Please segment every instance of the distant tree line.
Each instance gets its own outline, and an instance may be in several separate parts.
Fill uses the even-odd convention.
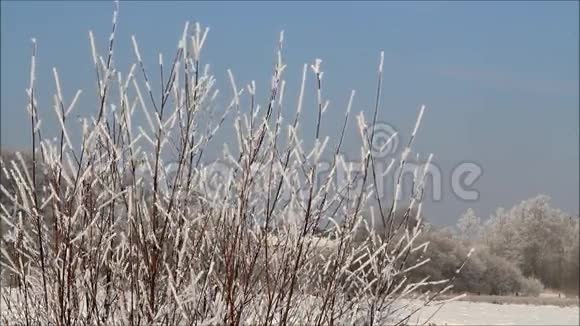
[[[434,263],[419,269],[416,276],[420,277],[426,275],[452,277],[455,270],[470,249],[474,248],[475,252],[461,273],[456,278],[454,290],[496,295],[537,295],[546,287],[574,296],[579,294],[579,271],[580,267],[579,236],[579,217],[569,215],[551,206],[549,196],[539,195],[533,198],[525,200],[509,209],[499,208],[484,224],[471,208],[462,215],[455,226],[443,228],[428,227],[423,235],[424,239],[429,242],[429,256]]]
[[[538,296],[546,287],[577,297],[579,289],[579,216],[571,216],[550,206],[550,198],[542,194],[533,198],[525,200],[508,210],[500,208],[484,223],[475,213],[473,209],[468,209],[459,219],[455,226],[443,227],[436,227],[430,224],[422,217],[416,218],[417,210],[397,210],[392,217],[393,225],[404,223],[407,228],[414,228],[418,222],[423,230],[418,242],[428,242],[427,251],[414,253],[430,258],[431,262],[416,269],[410,274],[414,281],[419,281],[428,276],[430,280],[437,279],[453,279],[453,292],[468,292],[477,294]],[[371,227],[385,234],[384,226],[375,213],[375,220]],[[368,226],[361,226],[356,240],[364,241]],[[457,272],[473,247],[474,250],[461,272]]]
[[[473,241],[495,254],[515,263],[525,276],[537,278],[547,287],[578,295],[579,285],[580,252],[579,247],[579,225],[580,220],[578,216],[572,216],[550,206],[550,198],[544,195],[539,196],[526,200],[508,210],[500,209],[482,226],[475,225],[476,233]]]

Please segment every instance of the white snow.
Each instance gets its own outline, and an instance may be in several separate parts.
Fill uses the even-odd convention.
[[[410,324],[423,324],[427,319],[440,308],[442,308],[428,321],[437,325],[580,325],[580,315],[579,307],[561,307],[545,305],[544,306],[511,304],[502,305],[487,303],[477,303],[462,301],[453,301],[442,306],[437,304],[428,306],[423,309],[415,316],[410,320]]]

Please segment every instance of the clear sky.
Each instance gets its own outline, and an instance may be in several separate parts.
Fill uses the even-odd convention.
[[[428,107],[415,147],[422,154],[435,153],[434,161],[442,170],[443,200],[427,204],[427,215],[435,224],[453,223],[466,208],[471,207],[484,219],[499,206],[507,207],[539,193],[551,195],[554,205],[574,214],[578,213],[579,181],[579,31],[578,2],[345,2],[121,2],[117,65],[125,72],[133,59],[130,36],[137,36],[146,65],[155,66],[159,50],[171,58],[186,21],[199,22],[211,28],[203,56],[218,80],[227,80],[226,69],[231,68],[240,82],[255,81],[265,94],[279,30],[285,30],[287,71],[288,94],[295,94],[303,63],[321,58],[325,74],[324,95],[332,101],[323,131],[332,136],[345,107],[351,89],[357,89],[354,110],[370,112],[376,80],[376,70],[380,49],[385,50],[385,78],[383,104],[379,118],[400,130],[402,144],[409,138],[420,103]],[[30,141],[25,107],[31,38],[37,38],[39,46],[39,92],[44,128],[55,127],[50,98],[54,89],[51,68],[58,67],[68,99],[81,87],[87,97],[94,93],[94,77],[87,32],[93,30],[100,48],[104,50],[110,29],[112,2],[1,1],[1,142],[3,147],[28,148]],[[454,167],[464,161],[477,162],[484,172],[474,186],[481,194],[475,202],[459,201],[450,191],[450,174]],[[354,132],[347,142],[348,150],[355,152]],[[93,107],[87,106],[79,109],[79,114],[91,114]],[[229,94],[229,88],[222,89],[223,94]],[[316,100],[311,96],[312,109]],[[306,121],[305,128],[313,127]]]

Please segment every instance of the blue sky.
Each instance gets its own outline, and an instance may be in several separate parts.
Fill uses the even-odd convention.
[[[444,200],[427,204],[427,215],[435,224],[451,223],[469,206],[485,219],[498,206],[508,207],[539,192],[552,196],[554,205],[572,213],[578,213],[579,181],[579,85],[578,2],[218,2],[121,2],[117,55],[117,65],[125,72],[133,59],[130,36],[137,36],[146,65],[155,65],[160,51],[168,58],[172,56],[186,20],[211,27],[203,56],[218,80],[227,80],[226,68],[232,69],[240,83],[256,80],[259,90],[267,87],[279,30],[285,30],[287,71],[288,94],[296,94],[302,64],[321,57],[325,73],[324,96],[332,101],[323,131],[330,136],[335,135],[351,89],[358,90],[353,110],[370,113],[376,81],[376,70],[380,49],[385,50],[385,77],[383,103],[379,119],[394,126],[401,134],[401,142],[407,142],[420,104],[428,107],[415,147],[422,154],[435,153],[434,162],[442,169]],[[1,8],[1,134],[3,147],[22,148],[29,146],[28,121],[25,107],[31,37],[37,38],[39,46],[38,77],[40,102],[45,129],[57,125],[52,116],[50,96],[54,90],[51,68],[57,66],[68,98],[79,88],[84,89],[88,104],[94,88],[94,78],[87,32],[93,30],[100,48],[104,49],[110,30],[112,2],[1,1]],[[480,193],[479,201],[467,202],[455,198],[450,191],[450,175],[453,168],[464,161],[477,162],[485,172],[474,186]],[[357,143],[353,133],[347,142],[347,151],[354,152]],[[93,114],[94,108],[87,104],[78,110],[81,115]],[[306,118],[304,129],[313,127]],[[227,83],[221,90],[228,94]],[[313,108],[315,100],[310,93]]]

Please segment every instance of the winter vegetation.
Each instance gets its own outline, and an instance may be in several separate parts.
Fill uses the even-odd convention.
[[[433,264],[423,266],[414,271],[419,278],[426,274],[437,278],[452,275],[469,248],[475,248],[475,253],[454,283],[454,291],[464,291],[472,294],[512,296],[539,296],[546,288],[577,299],[579,291],[579,266],[580,254],[579,250],[580,236],[579,229],[580,217],[572,216],[550,206],[550,198],[544,195],[540,195],[521,202],[508,210],[501,208],[483,223],[470,208],[460,217],[455,227],[439,229],[432,227],[421,235],[423,241],[430,241],[428,254]],[[503,299],[493,299],[500,302]]]
[[[482,240],[491,252],[501,256],[515,263],[524,275],[539,279],[545,286],[567,292],[577,296],[579,289],[579,261],[580,257],[579,244],[579,217],[568,215],[550,206],[548,196],[539,196],[522,202],[507,211],[499,209],[484,228],[484,232],[481,234]]]
[[[385,172],[374,169],[374,129],[381,106],[383,54],[378,61],[376,99],[372,117],[352,113],[355,91],[350,94],[339,141],[333,145],[319,130],[329,102],[324,97],[322,60],[303,66],[296,108],[285,105],[285,73],[283,33],[276,48],[272,75],[266,99],[257,97],[256,84],[240,85],[228,70],[232,96],[226,108],[218,111],[216,80],[203,60],[202,52],[209,29],[186,23],[176,51],[168,66],[160,54],[157,66],[142,61],[137,40],[132,38],[135,62],[126,73],[114,66],[118,7],[116,3],[111,33],[103,56],[99,52],[98,39],[89,33],[96,81],[96,93],[77,91],[73,98],[65,98],[58,69],[52,69],[56,89],[53,108],[59,122],[57,138],[48,137],[41,123],[36,93],[36,43],[33,39],[27,112],[30,116],[31,149],[20,153],[3,153],[1,162],[2,188],[1,323],[80,325],[317,324],[403,324],[424,305],[450,290],[470,251],[453,253],[460,263],[450,275],[411,277],[413,271],[431,264],[425,253],[429,245],[421,227],[421,196],[399,199],[400,183],[393,190],[393,198],[380,198],[374,182],[375,174],[399,173],[406,164],[425,109],[421,106],[411,139],[398,161]],[[362,173],[348,172],[346,184],[337,183],[333,175],[338,168],[351,172],[340,152],[346,125],[355,122],[359,129]],[[211,184],[216,167],[206,163],[204,154],[215,148],[222,149],[220,159],[231,168],[220,183]],[[211,141],[223,128],[227,116],[232,118],[238,145],[234,148]],[[94,115],[80,119],[80,126],[70,117],[81,97],[93,99]],[[315,133],[302,136],[302,111],[315,109],[318,117]],[[322,157],[331,157],[331,173],[320,181],[315,179]],[[415,185],[419,194],[424,186],[425,171],[416,171]],[[317,97],[309,103],[303,91],[314,83]],[[382,228],[371,227],[365,218],[369,214],[376,217]],[[332,241],[314,235],[323,227]],[[422,305],[410,307],[404,303],[410,298]],[[75,127],[80,127],[80,137],[73,137]],[[171,174],[166,168],[171,161]]]
[[[356,112],[355,90],[350,93],[344,107],[341,133],[332,139],[320,129],[330,103],[325,97],[322,59],[316,59],[297,70],[301,77],[297,95],[287,92],[283,32],[274,51],[271,81],[260,97],[256,82],[241,84],[228,69],[228,90],[217,90],[217,79],[202,55],[209,28],[187,23],[168,64],[160,53],[158,63],[143,62],[137,38],[132,36],[134,62],[126,72],[115,66],[119,6],[115,3],[111,32],[102,53],[98,38],[89,32],[91,50],[96,82],[94,91],[77,91],[72,98],[66,98],[57,68],[52,69],[56,90],[52,108],[59,122],[55,139],[39,117],[50,109],[37,105],[37,42],[33,39],[26,111],[30,118],[31,147],[21,151],[2,151],[0,158],[0,226],[1,238],[0,273],[0,323],[31,325],[172,325],[243,324],[324,325],[328,324],[403,325],[415,322],[428,323],[439,310],[432,305],[452,302],[459,312],[469,308],[461,300],[507,303],[529,303],[549,288],[576,298],[579,290],[579,216],[570,216],[550,206],[549,197],[541,195],[524,201],[508,210],[501,209],[484,221],[469,209],[454,227],[436,228],[423,218],[423,198],[428,164],[414,170],[413,193],[406,199],[401,195],[402,177],[426,109],[421,105],[410,139],[400,156],[383,171],[376,155],[375,127],[381,113],[384,55],[377,56],[376,88],[371,116]],[[341,153],[348,124],[355,124],[360,140],[359,172]],[[397,181],[385,199],[375,179],[391,173]],[[305,110],[316,112],[315,131],[302,128]],[[91,116],[73,119],[80,102],[94,109]],[[216,141],[218,134],[233,130],[234,146]],[[446,315],[434,321],[443,323],[454,320]],[[315,98],[305,96],[307,86],[314,90]],[[334,177],[339,171],[347,171],[345,180]],[[321,164],[330,164],[326,174],[320,174]],[[208,158],[208,153],[219,153],[218,160]],[[561,305],[578,305],[577,298]],[[288,96],[296,99],[293,105],[286,104]],[[551,307],[545,313],[559,315]]]

